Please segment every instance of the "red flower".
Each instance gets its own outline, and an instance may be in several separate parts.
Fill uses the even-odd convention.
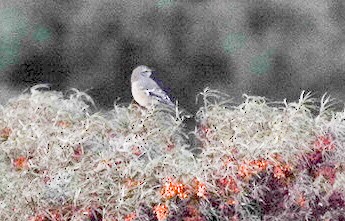
[[[43,215],[37,215],[35,216],[31,217],[30,216],[29,221],[46,221],[47,220],[45,216]]]
[[[54,211],[50,211],[51,216],[51,220],[58,221],[62,221],[63,220],[61,214],[58,210],[52,210]]]
[[[131,149],[132,153],[137,156],[139,156],[143,153],[142,152],[138,146],[133,146]]]
[[[329,134],[325,134],[327,135],[319,136],[317,139],[314,143],[314,148],[321,151],[324,150],[331,151],[329,150],[334,150],[336,147],[333,141],[333,139],[331,135]]]
[[[322,152],[319,150],[317,150],[314,152],[306,154],[306,157],[309,163],[309,164],[314,165],[321,164],[323,161],[322,156]]]
[[[62,128],[66,128],[71,126],[71,123],[69,121],[59,120],[61,121],[57,121],[55,125]]]
[[[12,132],[12,130],[10,128],[6,127],[0,130],[0,137],[5,140],[7,140],[10,135]]]
[[[78,144],[80,145],[77,145],[76,149],[74,149],[74,155],[71,157],[74,159],[78,161],[79,161],[84,154],[84,150],[82,145]]]
[[[176,196],[176,194],[179,198],[183,199],[187,198],[187,187],[181,182],[176,181],[171,178],[169,178],[168,177],[167,182],[165,182],[161,190],[161,194],[164,198],[169,199],[170,199]]]
[[[168,144],[167,147],[167,151],[170,151],[174,149],[175,147],[175,145],[173,144]]]
[[[331,185],[333,185],[335,181],[336,175],[336,169],[334,167],[330,166],[324,166],[320,168],[316,171],[316,176],[322,175],[323,176],[329,181]]]
[[[205,138],[206,138],[209,133],[211,132],[211,128],[207,125],[206,124],[202,124],[198,126],[198,133],[200,137]]]

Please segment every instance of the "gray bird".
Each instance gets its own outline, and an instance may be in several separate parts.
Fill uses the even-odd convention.
[[[166,93],[157,83],[151,76],[153,71],[146,66],[140,65],[133,70],[131,77],[131,89],[132,95],[135,101],[141,106],[148,108],[156,105],[160,103],[162,104],[166,104],[173,107],[174,105],[169,97]]]

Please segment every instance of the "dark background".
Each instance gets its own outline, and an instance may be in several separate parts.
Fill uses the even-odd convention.
[[[171,88],[171,95],[177,98],[180,104],[192,113],[196,111],[195,96],[206,87],[223,91],[240,101],[242,93],[264,96],[273,99],[297,100],[302,90],[313,90],[318,98],[326,91],[341,101],[344,99],[345,85],[345,3],[341,0],[328,1],[320,0],[269,1],[201,0],[145,0],[139,1],[117,0],[80,0],[48,1],[0,0],[0,81],[1,103],[23,91],[27,87],[40,83],[53,83],[53,89],[64,90],[73,87],[87,92],[93,97],[100,108],[108,109],[112,107],[115,99],[120,98],[118,102],[126,104],[131,101],[130,76],[132,69],[142,63],[157,70],[161,79],[167,87]]]

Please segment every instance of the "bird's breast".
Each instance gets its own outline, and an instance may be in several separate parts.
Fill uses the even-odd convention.
[[[131,86],[132,95],[135,101],[140,105],[146,107],[150,106],[152,101],[151,100],[145,90],[141,88],[140,84],[137,82],[133,82]]]

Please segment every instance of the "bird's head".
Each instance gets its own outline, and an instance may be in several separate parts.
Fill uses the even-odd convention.
[[[133,81],[137,81],[140,77],[150,77],[152,73],[152,70],[146,66],[142,65],[141,65],[137,67],[133,70],[131,78],[132,83]]]

